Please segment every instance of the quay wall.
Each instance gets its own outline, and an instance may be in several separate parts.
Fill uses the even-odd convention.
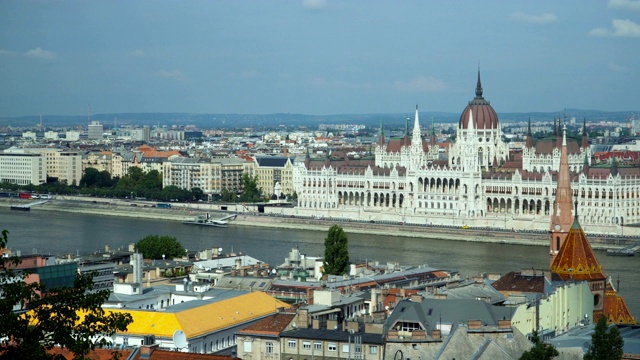
[[[512,244],[538,246],[548,246],[548,234],[539,232],[493,231],[482,229],[464,229],[460,227],[453,227],[421,225],[388,224],[342,220],[330,220],[310,216],[303,218],[274,212],[265,214],[258,214],[252,207],[232,205],[225,211],[220,211],[220,205],[197,203],[171,203],[172,207],[168,209],[152,207],[155,203],[150,201],[130,201],[118,199],[108,199],[84,197],[56,196],[55,199],[34,207],[40,210],[127,217],[181,221],[189,217],[209,212],[212,218],[224,217],[231,211],[239,213],[236,219],[228,221],[230,226],[247,226],[319,231],[326,232],[331,225],[338,224],[348,233],[369,234],[386,234],[390,236],[398,236],[419,238],[442,239],[458,241]],[[628,240],[605,237],[589,236],[592,246],[597,249],[616,248],[623,247],[629,244]],[[0,207],[9,207],[13,205],[23,205],[36,201],[14,198],[0,198]]]

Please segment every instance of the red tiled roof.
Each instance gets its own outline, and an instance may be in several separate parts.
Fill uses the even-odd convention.
[[[250,334],[271,335],[276,336],[283,332],[295,317],[295,313],[277,313],[261,320],[239,331],[239,333],[244,334]]]
[[[606,279],[607,277],[602,267],[598,261],[584,232],[576,219],[574,223],[561,246],[550,268],[552,272],[558,275],[564,280],[595,280]]]
[[[604,313],[608,323],[621,324],[630,324],[635,325],[635,319],[631,313],[624,299],[620,296],[617,293],[610,284],[607,287],[605,294]]]
[[[535,293],[543,293],[544,291],[545,278],[542,274],[534,276],[532,275],[524,275],[520,272],[513,271],[503,276],[492,284],[493,287],[500,292]]]

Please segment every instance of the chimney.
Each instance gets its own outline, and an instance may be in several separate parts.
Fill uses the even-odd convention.
[[[477,330],[482,328],[482,324],[481,320],[468,320],[467,325],[469,330],[473,329]]]
[[[510,329],[511,327],[511,321],[509,320],[499,320],[498,323],[498,328],[501,329]]]
[[[435,329],[431,331],[431,338],[435,340],[437,340],[441,339],[441,330],[435,330]]]
[[[144,345],[140,346],[139,350],[140,352],[140,359],[149,359],[154,351],[159,348],[159,344],[154,344],[150,345]]]

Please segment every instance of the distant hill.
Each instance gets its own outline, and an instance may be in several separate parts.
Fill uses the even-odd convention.
[[[413,113],[350,114],[322,115],[313,115],[282,113],[272,114],[200,114],[178,113],[115,113],[111,114],[94,114],[90,120],[100,121],[107,128],[112,128],[117,122],[117,126],[124,125],[152,126],[157,125],[175,126],[194,125],[201,128],[217,129],[252,128],[257,129],[282,125],[288,127],[308,126],[314,128],[319,124],[363,124],[369,127],[377,128],[382,120],[385,127],[391,128],[404,126],[408,117],[413,122]],[[580,120],[584,118],[590,121],[610,120],[620,122],[630,118],[640,111],[625,111],[609,112],[594,110],[566,109],[566,113],[569,118],[574,117]],[[525,121],[530,118],[534,121],[546,121],[558,117],[563,117],[565,110],[555,112],[540,112],[498,113],[500,121],[507,123],[517,121]],[[88,120],[87,116],[75,115],[43,115],[43,126],[48,127],[70,127],[79,126],[86,127]],[[420,112],[421,125],[428,127],[432,120],[439,123],[458,123],[461,113],[433,112]],[[31,127],[37,125],[40,121],[39,115],[5,118],[0,118],[0,126],[25,127]]]

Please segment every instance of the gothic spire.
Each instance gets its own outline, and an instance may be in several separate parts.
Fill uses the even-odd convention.
[[[478,75],[477,84],[475,92],[476,94],[476,98],[482,98],[483,92],[480,75],[480,68],[478,65]]]
[[[385,144],[385,140],[383,128],[383,122],[384,121],[380,120],[380,126],[378,136],[378,145],[380,146],[384,146]]]
[[[614,177],[618,175],[618,163],[617,158],[615,152],[613,152],[613,156],[611,165],[610,174]]]
[[[531,128],[531,120],[529,116],[528,125],[528,129],[526,142],[525,146],[528,148],[532,148],[533,146],[533,140]]]
[[[568,161],[568,154],[566,142],[566,124],[562,136],[560,164],[558,173],[554,207],[550,223],[550,253],[552,261],[559,250],[573,224],[573,217],[571,213],[573,208],[570,172]]]

